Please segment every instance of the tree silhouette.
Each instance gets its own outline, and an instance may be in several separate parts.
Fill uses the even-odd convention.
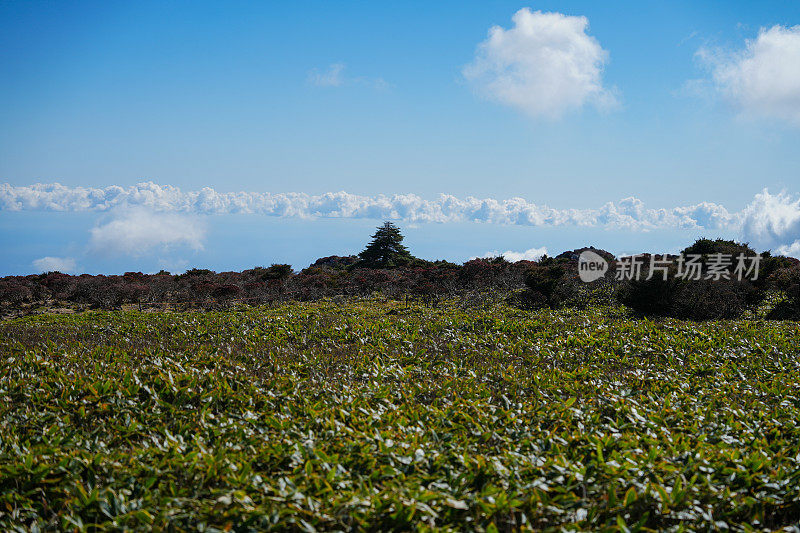
[[[363,266],[375,268],[386,268],[405,264],[411,261],[413,257],[404,245],[402,245],[403,237],[398,227],[392,223],[387,221],[383,225],[378,227],[372,238],[372,240],[367,246],[359,255],[362,261]]]

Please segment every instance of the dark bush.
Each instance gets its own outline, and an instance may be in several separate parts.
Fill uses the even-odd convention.
[[[146,283],[140,282],[135,283],[124,283],[118,288],[122,301],[128,303],[139,303],[146,299],[150,291],[149,287]]]
[[[800,319],[800,262],[795,263],[790,261],[786,261],[783,266],[772,271],[766,279],[766,286],[771,289],[780,291],[785,295],[786,299],[782,301],[771,310],[767,317],[771,319]]]
[[[501,256],[492,258],[477,258],[464,263],[459,272],[460,287],[465,289],[484,290],[491,288],[505,290],[519,288],[524,283],[525,267],[516,267]]]
[[[539,262],[523,261],[511,263],[502,257],[474,259],[459,265],[445,261],[428,261],[411,256],[401,244],[402,236],[394,225],[385,225],[379,229],[370,245],[369,261],[355,256],[324,256],[297,274],[289,264],[278,264],[237,272],[216,272],[206,269],[193,268],[175,277],[164,271],[152,275],[129,271],[120,276],[88,275],[72,276],[56,272],[0,279],[0,301],[5,306],[14,306],[51,300],[111,309],[127,303],[213,305],[235,298],[258,304],[294,299],[309,300],[338,296],[369,296],[377,291],[389,298],[415,298],[434,304],[444,298],[457,298],[462,305],[483,304],[497,296],[522,308],[581,306],[611,303],[614,295],[641,314],[701,319],[738,316],[768,291],[787,296],[771,317],[800,316],[800,260],[764,255],[758,279],[751,283],[728,280],[685,283],[681,280],[662,281],[658,275],[652,280],[618,283],[615,279],[615,261],[611,253],[589,246],[561,253],[555,258],[544,257]],[[755,255],[748,245],[720,239],[700,239],[684,251],[701,255],[705,261],[715,253]],[[605,276],[592,283],[583,283],[578,276],[578,259],[584,250],[591,250],[611,263]],[[647,255],[641,261],[647,267]]]
[[[209,276],[214,274],[214,272],[208,269],[193,268],[188,270],[184,273],[176,276],[176,279],[190,278],[195,277],[204,277]]]
[[[687,279],[678,277],[677,264],[672,255],[673,263],[668,272],[668,278],[664,280],[661,272],[655,272],[652,278],[648,280],[650,255],[643,256],[641,278],[623,281],[617,291],[618,300],[641,315],[670,317],[695,320],[739,318],[747,309],[756,306],[763,295],[756,282],[750,279],[739,280],[735,273],[738,256],[753,257],[758,254],[748,245],[729,240],[700,238],[682,252],[684,257],[695,255],[700,256],[701,279]],[[721,254],[732,263],[723,269],[720,279],[706,279],[709,263],[717,254]]]
[[[767,289],[775,289],[785,291],[791,283],[791,280],[795,277],[795,272],[800,271],[800,260],[793,258],[781,256],[771,256],[768,252],[762,260],[757,283]]]
[[[348,267],[357,263],[360,259],[356,256],[340,256],[334,255],[317,259],[312,265],[316,267],[326,267],[338,269]]]
[[[224,285],[220,285],[214,288],[210,293],[213,298],[218,301],[227,301],[238,296],[242,291],[242,289],[236,285],[230,284],[226,284]]]
[[[618,296],[620,302],[642,315],[670,317],[695,320],[722,319],[730,319],[739,317],[750,307],[758,303],[759,295],[753,284],[745,280],[687,280],[671,277],[666,280],[659,276],[655,276],[651,279],[629,280],[620,285]]]
[[[706,238],[701,238],[696,240],[693,244],[683,250],[684,255],[696,254],[704,257],[704,259],[711,255],[719,253],[736,257],[740,254],[747,256],[754,256],[758,253],[750,247],[747,243],[739,243],[735,241],[718,238],[714,240]]]
[[[573,262],[577,262],[582,252],[587,251],[591,251],[605,259],[607,261],[611,262],[615,260],[615,256],[608,251],[590,246],[581,248],[563,252],[555,257],[556,260],[567,260]],[[546,256],[541,259],[546,262],[548,258]]]
[[[671,316],[674,308],[676,296],[680,290],[681,280],[671,278],[664,280],[658,275],[649,280],[643,279],[625,281],[619,287],[617,295],[620,302],[642,315],[657,316]]]
[[[0,302],[15,305],[31,301],[32,299],[32,291],[23,283],[13,278],[4,281],[0,281]]]
[[[263,269],[260,278],[265,281],[270,280],[282,280],[288,278],[293,272],[291,264],[272,264],[269,268]]]
[[[51,296],[56,299],[65,300],[71,297],[75,289],[78,278],[58,272],[52,272],[44,275],[42,283],[50,292]]]
[[[546,259],[537,264],[530,267],[525,277],[525,283],[528,293],[520,298],[529,306],[534,307],[540,304],[555,308],[562,306],[571,300],[576,301],[585,287],[581,287],[582,282],[577,278],[577,263],[564,259]]]

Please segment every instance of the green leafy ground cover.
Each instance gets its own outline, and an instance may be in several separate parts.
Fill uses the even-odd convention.
[[[371,299],[341,305],[325,302],[223,313],[163,313],[111,312],[29,317],[0,323],[0,530],[351,530],[430,529],[499,531],[520,529],[587,530],[780,530],[800,521],[800,328],[796,322],[737,321],[700,323],[630,319],[620,310],[525,312],[501,306],[488,309],[422,308]]]

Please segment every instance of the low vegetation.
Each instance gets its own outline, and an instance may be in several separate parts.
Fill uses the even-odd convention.
[[[0,530],[119,530],[279,531],[424,529],[492,531],[515,530],[776,530],[800,521],[800,325],[792,321],[651,321],[630,317],[622,307],[525,311],[504,305],[463,309],[442,303],[438,308],[374,298],[335,303],[327,300],[215,313],[86,312],[81,314],[32,316],[0,322]]]
[[[732,263],[722,279],[686,280],[676,276],[676,264],[671,265],[667,279],[649,274],[650,254],[641,254],[642,271],[639,279],[621,279],[616,275],[620,260],[606,251],[591,247],[563,252],[557,256],[512,263],[501,257],[472,259],[460,265],[444,261],[426,261],[413,256],[402,243],[404,239],[398,227],[388,221],[377,228],[370,241],[359,255],[323,257],[296,273],[289,264],[277,264],[236,272],[219,272],[194,268],[176,276],[164,271],[151,275],[135,272],[109,276],[99,275],[72,276],[57,272],[0,278],[0,313],[4,318],[62,310],[115,309],[133,305],[139,310],[224,310],[236,305],[274,305],[291,301],[311,301],[333,297],[368,297],[376,294],[402,301],[412,300],[436,307],[440,301],[457,298],[468,305],[503,300],[522,309],[585,308],[598,305],[624,305],[642,316],[702,320],[750,317],[780,319],[800,319],[800,260],[762,253],[758,275],[739,280]],[[681,253],[698,255],[704,273],[715,254],[754,257],[758,253],[746,244],[720,239],[699,239]],[[580,254],[588,249],[610,264],[603,277],[589,284],[579,280],[578,265]]]
[[[360,256],[329,256],[296,273],[285,263],[225,274],[196,268],[179,275],[130,273],[120,276],[73,276],[55,273],[0,279],[0,299],[7,319],[0,322],[0,531],[122,530],[275,531],[355,530],[593,531],[702,530],[774,531],[800,522],[800,323],[800,260],[765,255],[758,278],[686,281],[670,275],[622,281],[614,275],[618,260],[604,250],[589,249],[611,265],[603,277],[588,284],[578,278],[578,260],[585,247],[533,262],[510,263],[502,258],[474,259],[461,265],[412,257],[396,227],[384,224]],[[685,250],[707,260],[717,253],[756,255],[748,246],[730,241],[701,239]],[[55,316],[53,307],[87,312]]]

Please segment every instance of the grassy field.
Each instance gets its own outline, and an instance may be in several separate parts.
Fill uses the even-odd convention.
[[[502,306],[480,309],[408,307],[376,299],[339,304],[324,302],[219,313],[167,313],[103,312],[21,318],[0,323],[0,530],[275,530],[428,529],[493,531],[538,529],[571,530],[777,530],[800,521],[800,324],[793,322],[744,321],[697,323],[631,319],[620,309],[525,312]]]

